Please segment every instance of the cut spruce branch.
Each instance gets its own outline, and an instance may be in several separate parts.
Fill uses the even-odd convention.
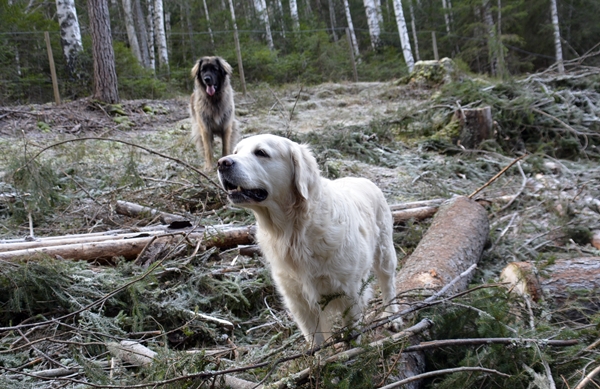
[[[78,260],[110,260],[115,257],[123,257],[128,260],[135,259],[148,244],[172,244],[184,236],[190,240],[199,240],[206,248],[215,247],[232,247],[242,244],[246,245],[254,243],[256,228],[252,226],[237,227],[229,226],[202,227],[177,230],[171,230],[166,226],[161,230],[154,230],[137,233],[118,234],[114,235],[88,236],[77,237],[72,235],[64,239],[57,239],[27,242],[0,244],[0,260],[8,261],[22,259],[32,259],[43,255]]]
[[[428,378],[435,377],[441,375],[451,374],[463,372],[479,372],[499,375],[505,377],[510,377],[510,375],[497,371],[497,370],[479,367],[460,367],[458,368],[454,368],[438,370],[424,373],[406,378],[388,385],[380,387],[380,389],[388,389],[397,388],[404,385],[417,381]]]

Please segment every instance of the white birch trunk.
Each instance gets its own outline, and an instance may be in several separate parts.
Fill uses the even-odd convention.
[[[266,37],[268,46],[270,50],[274,49],[273,39],[272,37],[271,30],[268,13],[265,0],[254,0],[254,5],[257,13],[266,31]]]
[[[381,0],[374,0],[375,8],[377,17],[379,24],[380,27],[384,25],[383,16],[381,5]]]
[[[300,27],[299,20],[299,16],[298,12],[297,1],[295,0],[289,0],[289,4],[291,17],[293,22],[293,26],[294,30],[298,31]]]
[[[355,58],[358,59],[359,54],[359,50],[355,33],[353,26],[353,23],[348,0],[343,0],[346,17],[347,23],[351,38],[352,45],[354,53]]]
[[[142,61],[142,65],[146,68],[151,68],[149,49],[148,35],[148,31],[145,20],[141,5],[140,0],[133,0],[133,11],[134,19],[136,26],[136,30],[139,35],[138,43],[139,45]]]
[[[60,27],[61,41],[68,71],[70,75],[75,75],[78,56],[83,50],[81,34],[74,0],[56,0],[57,16]]]
[[[163,0],[154,0],[154,18],[155,36],[158,55],[159,63],[159,67],[169,72],[168,50],[167,46],[166,33],[164,13],[163,4]]]
[[[557,4],[556,0],[550,0],[551,6],[551,14],[552,22],[554,30],[554,40],[556,56],[556,60],[558,68],[559,73],[562,74],[564,73],[564,69],[562,49],[560,33],[559,22],[558,17]]]
[[[155,38],[154,13],[154,9],[153,0],[147,0],[148,16],[147,14],[148,22],[148,46],[149,52],[150,68],[154,70],[156,69],[155,44]]]
[[[211,42],[212,47],[214,47],[215,46],[213,33],[212,31],[210,18],[209,14],[206,0],[203,0],[203,4],[207,22],[208,26],[208,30]]]
[[[414,10],[412,0],[409,0],[409,7],[411,19],[411,25],[415,50],[416,60],[420,62],[420,56],[418,43],[418,39],[416,29],[416,24]]]
[[[409,71],[412,72],[414,65],[414,59],[412,54],[410,42],[407,28],[403,12],[401,0],[393,0],[393,2],[397,25],[402,49],[404,58]]]
[[[336,40],[336,43],[338,39],[336,29],[335,10],[334,4],[333,0],[328,0],[329,12],[331,25],[332,33],[335,42]]]
[[[276,20],[279,19],[281,28],[281,34],[284,39],[286,37],[285,30],[284,17],[282,1],[280,0],[275,0],[276,12],[276,16],[272,19]]]
[[[372,47],[375,49],[379,48],[380,42],[381,27],[380,27],[378,14],[375,2],[375,0],[363,0],[365,10],[368,24]]]
[[[446,29],[448,36],[451,33],[449,8],[447,4],[446,0],[442,0],[442,4],[444,11],[444,16]]]
[[[133,15],[132,6],[131,0],[122,0],[126,30],[130,47],[133,54],[137,59],[139,64],[143,65],[141,53],[137,37],[136,32]]]

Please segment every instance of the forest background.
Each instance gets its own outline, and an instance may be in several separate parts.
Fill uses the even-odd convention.
[[[596,45],[600,30],[596,15],[600,14],[600,2],[592,0],[575,0],[552,2],[548,0],[441,0],[402,1],[398,0],[289,0],[236,0],[171,1],[111,0],[108,4],[119,91],[121,98],[163,98],[191,90],[189,71],[194,61],[203,55],[219,55],[227,59],[237,71],[241,70],[235,49],[234,28],[238,32],[245,79],[249,83],[315,83],[353,80],[353,58],[357,66],[357,78],[361,81],[381,81],[404,76],[413,65],[409,61],[434,59],[434,38],[437,45],[439,58],[451,57],[465,70],[506,78],[549,67],[557,58],[551,3],[556,5],[561,44],[565,60],[579,57]],[[0,104],[9,104],[48,102],[52,100],[52,86],[44,33],[49,30],[61,96],[66,100],[92,95],[92,48],[89,24],[89,5],[82,1],[44,1],[0,0]],[[76,53],[76,59],[66,57],[67,46]],[[79,39],[72,32],[73,17],[80,34]],[[241,91],[240,79],[235,75],[234,88]],[[409,42],[402,44],[402,30]],[[65,17],[65,8],[72,8]]]

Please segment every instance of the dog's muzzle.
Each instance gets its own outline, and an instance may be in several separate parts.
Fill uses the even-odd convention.
[[[266,190],[259,188],[250,189],[242,187],[239,177],[236,174],[236,162],[230,157],[226,156],[218,160],[218,174],[220,182],[228,194],[228,198],[235,204],[252,203],[256,203],[264,201],[268,197],[268,193]]]

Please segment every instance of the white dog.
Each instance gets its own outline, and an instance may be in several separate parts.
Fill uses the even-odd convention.
[[[259,245],[271,267],[273,278],[287,306],[308,342],[320,345],[331,336],[333,320],[337,314],[343,314],[344,324],[352,326],[357,323],[371,296],[369,281],[372,269],[379,280],[386,316],[396,312],[394,279],[397,260],[392,240],[393,224],[391,212],[380,189],[369,180],[361,178],[344,178],[333,181],[321,177],[316,161],[308,147],[274,135],[257,135],[245,139],[238,144],[232,155],[221,158],[218,162],[219,178],[232,203],[252,210],[256,216],[258,228],[257,236]],[[402,323],[399,318],[394,325]]]

